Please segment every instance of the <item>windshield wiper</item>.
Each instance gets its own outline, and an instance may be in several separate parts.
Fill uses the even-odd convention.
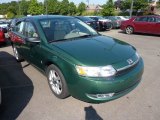
[[[71,38],[67,39],[65,39],[53,40],[49,41],[49,43],[56,42],[64,41],[73,39]]]
[[[92,35],[88,34],[86,35],[75,37],[78,38],[84,38],[98,36],[96,35]]]
[[[64,41],[71,40],[75,40],[79,38],[86,38],[90,37],[99,36],[99,34],[94,35],[86,34],[88,35],[84,35],[72,38],[62,39],[57,40],[53,40],[49,41],[49,43],[56,42]]]

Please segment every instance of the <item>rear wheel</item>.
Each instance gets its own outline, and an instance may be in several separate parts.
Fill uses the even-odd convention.
[[[66,82],[64,77],[62,73],[59,68],[52,64],[53,65],[51,65],[47,68],[47,72],[45,73],[47,73],[47,77],[50,88],[56,97],[61,98],[59,99],[63,99],[69,96],[69,95]]]
[[[18,62],[21,62],[23,59],[19,54],[16,47],[14,45],[13,48],[13,52],[15,57]]]
[[[113,28],[113,24],[111,23],[110,23],[107,30],[111,30]]]
[[[131,34],[135,31],[134,30],[132,26],[127,26],[129,27],[126,27],[125,31],[127,34]]]

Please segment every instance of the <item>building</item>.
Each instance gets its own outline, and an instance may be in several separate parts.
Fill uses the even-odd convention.
[[[102,8],[100,5],[90,4],[92,5],[87,5],[86,7],[86,11],[89,12],[98,12],[103,9]]]

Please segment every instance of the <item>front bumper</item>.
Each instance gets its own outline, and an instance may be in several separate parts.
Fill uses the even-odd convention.
[[[144,66],[142,58],[141,60],[140,58],[139,62],[136,67],[125,74],[118,76],[117,76],[110,78],[96,78],[84,77],[76,75],[74,78],[75,78],[75,84],[70,85],[69,88],[70,94],[74,97],[83,101],[94,103],[99,103],[109,101],[120,97],[126,94],[135,88],[139,83],[141,79],[143,72]],[[92,96],[97,94],[100,95],[102,94],[103,97],[99,97],[97,98]],[[113,96],[109,96],[105,97],[103,95],[106,94],[111,94],[114,93]]]

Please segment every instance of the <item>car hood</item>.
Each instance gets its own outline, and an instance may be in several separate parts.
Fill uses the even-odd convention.
[[[64,52],[63,53],[79,62],[78,64],[82,65],[93,66],[101,66],[115,64],[119,62],[123,61],[129,58],[135,54],[135,50],[132,46],[128,44],[113,38],[105,36],[96,36],[94,37],[84,38],[80,38],[75,40],[55,42],[51,44],[55,47],[59,47],[57,48]]]

